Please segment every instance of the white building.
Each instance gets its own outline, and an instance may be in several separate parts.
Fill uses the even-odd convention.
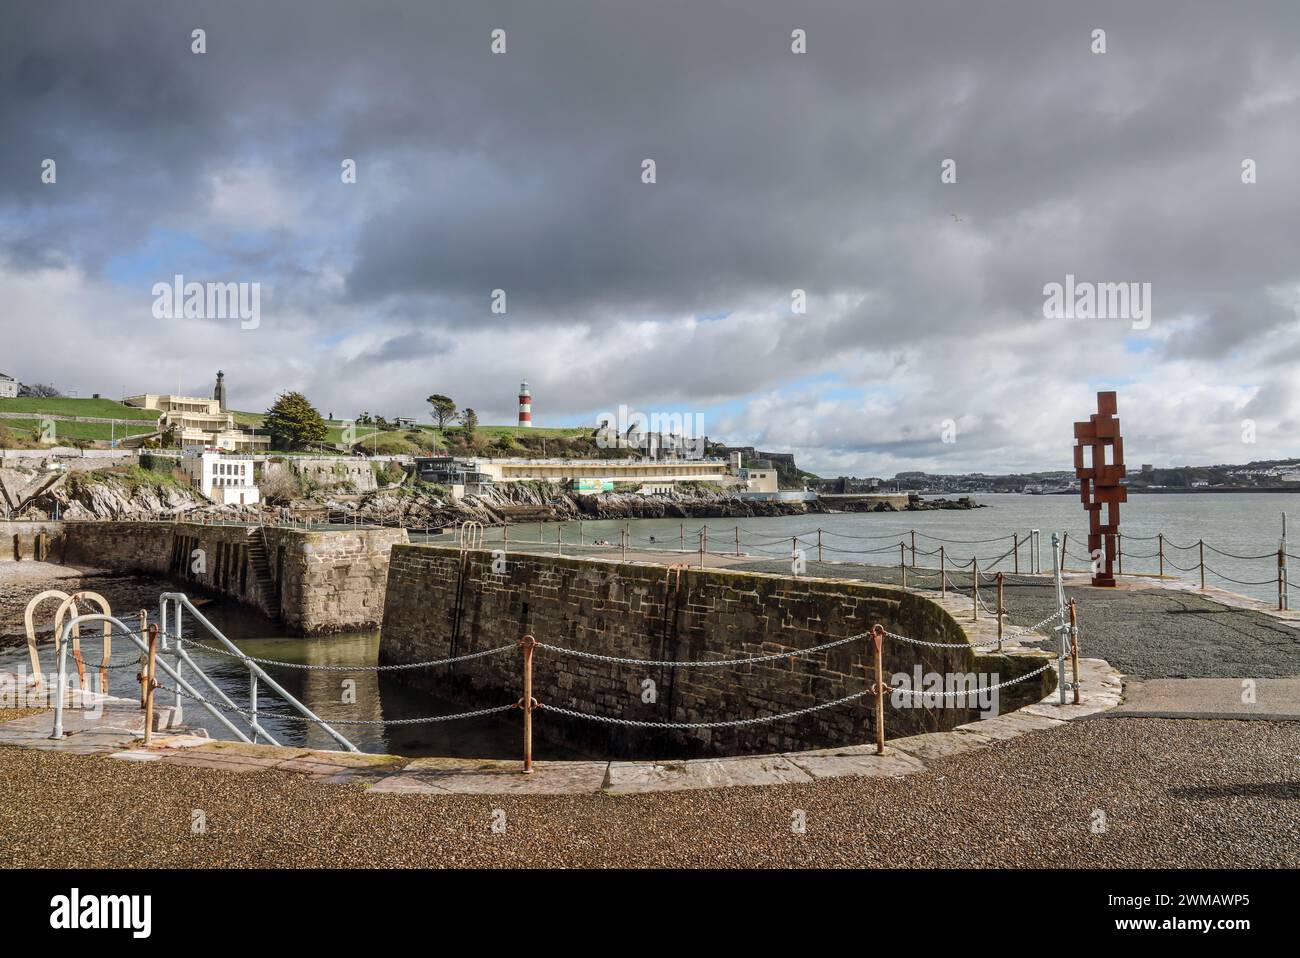
[[[18,390],[18,383],[15,378],[0,372],[0,398],[16,398]]]
[[[775,469],[768,465],[760,467],[748,467],[741,470],[741,477],[746,484],[746,490],[752,492],[774,493],[779,490],[778,475]]]
[[[212,450],[207,450],[200,453],[186,455],[181,462],[181,467],[188,473],[192,485],[196,487],[206,496],[221,504],[242,505],[256,505],[259,501],[259,490],[254,481],[253,458],[233,456]]]

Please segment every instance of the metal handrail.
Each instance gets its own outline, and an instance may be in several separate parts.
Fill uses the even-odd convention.
[[[58,661],[55,694],[56,699],[54,726],[51,739],[63,739],[63,712],[67,673],[67,652],[73,627],[82,622],[108,622],[120,629],[147,656],[149,647],[146,641],[116,617],[100,613],[75,616],[63,626],[63,633],[58,649]],[[176,681],[177,685],[197,700],[225,727],[240,740],[246,743],[252,742],[243,732],[212,706],[208,705],[171,665],[161,658],[156,658],[154,662]]]
[[[209,634],[248,666],[250,678],[250,695],[253,717],[249,722],[254,731],[254,743],[259,733],[274,743],[273,739],[256,722],[256,698],[259,680],[276,693],[290,706],[329,735],[349,752],[360,752],[357,747],[286,690],[236,646],[196,608],[185,593],[169,592],[160,596],[160,613],[164,631],[169,621],[168,611],[169,603],[175,603],[177,631],[173,635],[179,660],[189,663],[212,688],[217,688],[184,652],[179,627],[181,610],[186,609]],[[204,702],[190,687],[186,686],[183,691]],[[179,676],[173,671],[173,676],[178,678],[180,688]]]

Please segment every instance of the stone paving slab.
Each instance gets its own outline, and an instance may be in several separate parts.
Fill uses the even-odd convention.
[[[1027,732],[1051,728],[1061,725],[1064,720],[1040,715],[1026,714],[1024,710],[977,721],[957,727],[956,732],[963,733],[976,733],[992,739],[1008,739],[1016,737]]]
[[[156,749],[194,748],[210,744],[213,740],[206,733],[202,734],[193,734],[185,733],[157,735],[151,738],[151,748]]]
[[[532,773],[524,775],[520,761],[507,761],[439,759],[415,759],[401,771],[384,778],[368,790],[372,793],[463,794],[564,794],[599,792],[604,784],[609,763],[604,761],[536,762]]]
[[[362,784],[389,776],[401,769],[408,763],[407,759],[396,756],[317,750],[281,762],[277,767],[282,770],[301,773],[315,779],[338,783],[351,781]]]
[[[201,749],[162,751],[156,752],[159,761],[167,764],[207,768],[238,773],[250,773],[274,768],[279,765],[281,759],[275,758],[260,759],[250,756],[228,755],[206,752]]]
[[[875,746],[863,746],[861,751],[837,750],[821,750],[814,752],[787,753],[786,757],[813,779],[848,777],[899,777],[919,771],[924,771],[926,767],[920,759],[887,746],[884,754],[876,754]]]
[[[1300,720],[1300,679],[1193,678],[1189,679],[1153,679],[1129,682],[1124,691],[1122,704],[1108,713],[1108,717],[1151,717],[1174,718]],[[1253,683],[1254,702],[1242,702],[1247,682]]]
[[[892,748],[915,757],[923,761],[955,755],[985,747],[995,739],[991,736],[984,735],[973,728],[961,734],[946,732],[928,733],[897,739],[889,743]]]
[[[129,750],[115,752],[107,756],[111,759],[136,762],[153,762],[161,760],[162,756],[157,752],[151,750],[141,749],[127,749]]]
[[[612,794],[618,794],[736,786],[769,785],[810,782],[813,776],[793,762],[790,756],[764,755],[678,761],[630,761],[609,763],[607,781],[604,790]]]

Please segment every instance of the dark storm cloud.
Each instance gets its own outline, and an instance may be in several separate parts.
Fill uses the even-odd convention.
[[[226,259],[231,274],[276,285],[266,329],[302,355],[355,334],[360,341],[294,373],[339,407],[360,402],[350,372],[424,357],[434,374],[471,388],[482,380],[483,364],[453,357],[454,345],[497,328],[504,339],[485,348],[499,367],[527,366],[555,412],[608,406],[607,396],[725,404],[826,370],[872,367],[891,377],[919,350],[1016,369],[1029,389],[1043,376],[1043,286],[1070,273],[1085,281],[1152,283],[1155,306],[1148,363],[1212,362],[1284,336],[1294,323],[1300,131],[1300,10],[1293,2],[1015,3],[924,2],[528,3],[55,3],[7,9],[0,54],[0,257],[20,276],[72,263],[93,282],[163,229],[194,235]],[[943,457],[922,415],[884,437],[845,437],[842,448],[916,458]],[[519,346],[522,329],[592,348],[590,364],[545,369],[536,346]],[[1019,440],[983,407],[981,448],[993,452]],[[1272,345],[1236,382],[1256,387],[1286,350]],[[399,397],[433,390],[392,375],[367,387]],[[274,394],[276,369],[248,359],[259,393]],[[1070,367],[1076,385],[1108,372],[1096,356]],[[1128,330],[1119,322],[1103,329],[1112,367]],[[121,328],[123,350],[157,337],[155,329]],[[42,158],[59,159],[58,189],[39,184]],[[725,324],[674,325],[690,314],[737,316]],[[641,322],[663,330],[642,340],[611,324]],[[491,318],[489,294],[505,288],[510,313]],[[791,289],[808,290],[808,314],[789,314]],[[790,54],[790,30],[808,30],[809,53]],[[344,157],[358,161],[357,185],[338,183]],[[1259,183],[1241,185],[1242,158],[1259,162]],[[489,53],[489,31],[507,30],[508,53]],[[957,160],[958,185],[939,183],[940,162]],[[1107,54],[1088,51],[1092,28],[1107,29]],[[207,54],[189,52],[193,28],[207,30]],[[655,159],[658,183],[640,183],[640,162]],[[158,262],[163,278],[187,263]],[[238,363],[246,340],[220,361]]]

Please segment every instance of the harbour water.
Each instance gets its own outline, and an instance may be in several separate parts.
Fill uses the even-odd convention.
[[[1065,535],[1068,570],[1087,569],[1087,516],[1076,495],[979,494],[973,498],[987,508],[886,513],[849,513],[768,518],[691,520],[635,520],[628,523],[634,547],[698,551],[700,529],[708,527],[708,552],[734,552],[738,529],[741,552],[766,557],[788,557],[796,546],[815,559],[819,528],[824,559],[897,566],[900,542],[909,565],[913,529],[916,533],[917,565],[939,566],[938,547],[944,546],[946,561],[959,565],[978,555],[982,570],[1013,571],[1013,535],[1019,538],[1021,572],[1029,570],[1029,530],[1040,530],[1040,558],[1044,568],[1051,569],[1050,537],[1054,531]],[[1120,508],[1124,572],[1156,574],[1159,567],[1160,534],[1164,536],[1165,573],[1199,582],[1200,540],[1205,542],[1206,583],[1266,601],[1277,601],[1277,557],[1285,510],[1300,511],[1300,498],[1286,493],[1136,494]],[[512,526],[509,538],[521,542],[541,536],[551,543],[561,531],[566,545],[579,542],[577,523],[566,523],[562,531],[552,524]],[[585,544],[603,538],[617,547],[624,521],[583,521],[581,535]],[[1287,547],[1292,554],[1300,554],[1300,540]],[[499,530],[488,530],[488,540],[500,540]],[[1300,586],[1300,571],[1292,577]]]

